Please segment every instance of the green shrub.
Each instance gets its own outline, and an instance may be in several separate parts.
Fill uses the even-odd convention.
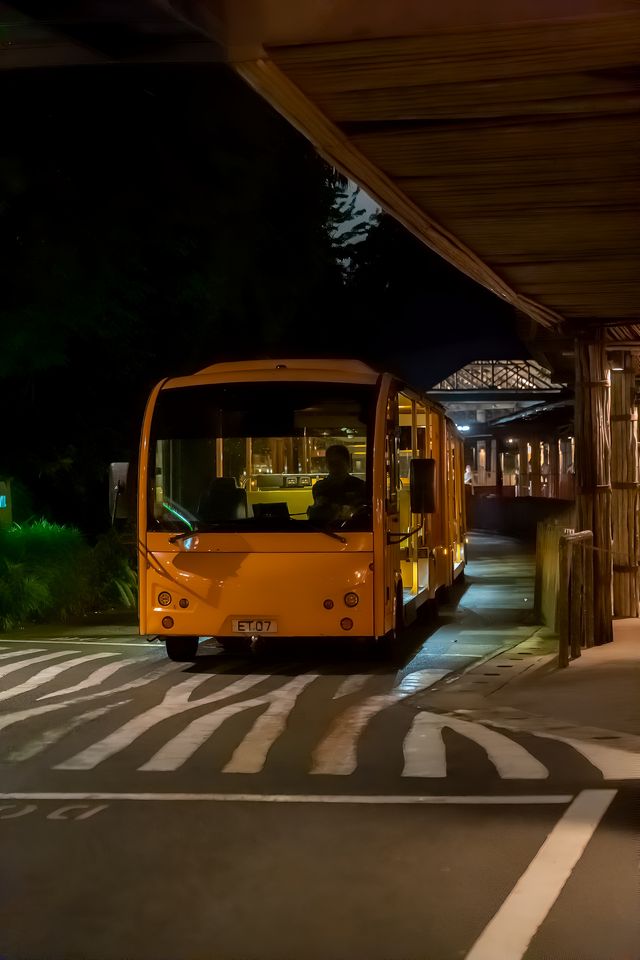
[[[48,585],[35,574],[27,572],[25,565],[0,558],[0,630],[9,630],[20,624],[43,616],[52,605],[51,595]]]
[[[16,524],[0,531],[0,629],[7,630],[27,621],[47,619],[63,621],[97,610],[116,607],[130,609],[136,605],[136,577],[131,567],[126,547],[114,530],[100,538],[92,550],[77,529],[53,524],[43,519],[20,526]]]
[[[89,581],[94,609],[103,609],[110,606],[119,606],[128,609],[135,607],[137,596],[137,577],[132,567],[128,549],[114,528],[100,537],[91,553],[89,567]]]

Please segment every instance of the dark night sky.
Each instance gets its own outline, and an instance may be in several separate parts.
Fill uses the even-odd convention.
[[[41,489],[44,510],[56,502],[65,517],[73,504],[86,501],[86,517],[75,507],[74,519],[85,527],[95,512],[91,501],[110,461],[126,457],[135,446],[144,400],[152,384],[163,376],[192,371],[223,358],[306,355],[358,356],[426,387],[472,359],[526,355],[516,338],[512,309],[452,269],[387,217],[352,249],[351,271],[344,277],[327,233],[333,196],[324,165],[309,144],[223,66],[152,66],[119,66],[7,72],[0,77],[4,135],[0,147],[0,223],[3,349],[0,355],[0,403],[13,414],[5,421],[0,470]]]

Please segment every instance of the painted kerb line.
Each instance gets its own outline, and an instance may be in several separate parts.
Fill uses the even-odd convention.
[[[239,802],[291,803],[385,805],[567,805],[574,799],[574,795],[430,795],[320,795],[213,793],[160,793],[74,792],[12,792],[0,794],[0,800],[104,801]]]

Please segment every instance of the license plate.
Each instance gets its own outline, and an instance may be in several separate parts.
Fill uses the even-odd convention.
[[[277,633],[277,623],[274,619],[262,618],[254,619],[234,619],[232,622],[233,631],[237,633],[256,634],[273,633]]]

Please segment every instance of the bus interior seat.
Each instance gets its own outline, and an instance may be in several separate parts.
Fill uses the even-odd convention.
[[[234,477],[217,477],[212,479],[206,492],[201,499],[198,511],[200,520],[206,523],[215,523],[247,518],[247,497],[245,489],[238,487]]]

